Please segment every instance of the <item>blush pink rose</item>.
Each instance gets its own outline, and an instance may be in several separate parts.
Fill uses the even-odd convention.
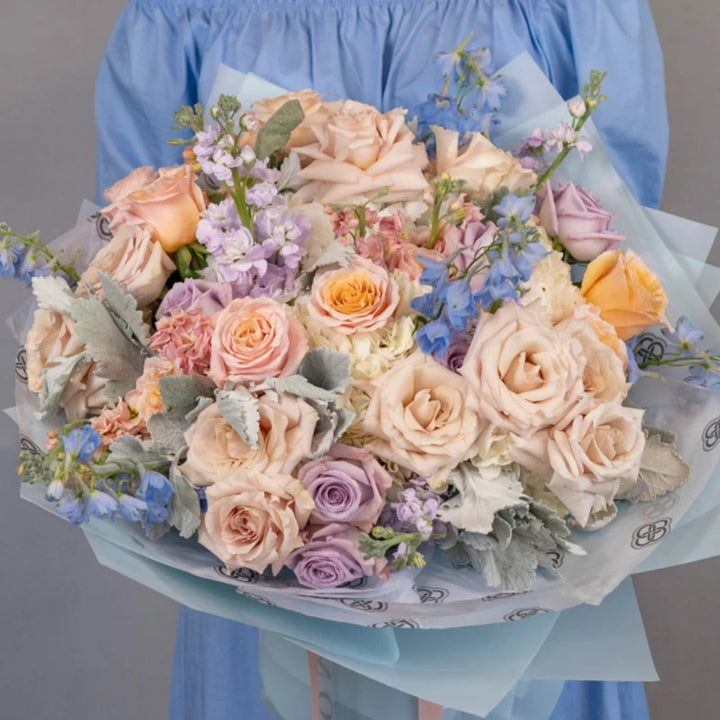
[[[347,267],[327,271],[316,276],[313,282],[308,305],[308,310],[311,316],[323,325],[345,335],[376,330],[386,325],[398,305],[399,299],[399,291],[397,285],[385,269],[376,265],[364,258],[358,258]]]
[[[548,184],[544,185],[538,193],[538,219],[548,233],[557,237],[565,248],[578,260],[585,262],[592,260],[605,251],[614,248],[626,238],[609,228],[615,216],[605,209],[589,191],[582,187],[569,182],[553,190]]]
[[[140,185],[147,177],[147,168],[142,168],[130,176],[107,191],[106,196],[112,200],[112,204],[101,212],[110,220],[110,228],[113,232],[122,225],[145,225],[152,229],[154,238],[166,252],[170,253],[194,241],[201,213],[206,207],[205,197],[195,181],[195,172],[189,164],[181,166],[162,168],[147,183]]]
[[[279,572],[290,553],[303,544],[299,534],[306,525],[313,506],[312,499],[300,482],[287,475],[278,474],[271,476],[245,468],[239,468],[224,480],[209,487],[206,492],[208,506],[198,531],[198,541],[225,563],[229,569],[246,568],[262,573],[270,564],[275,575]]]
[[[211,350],[211,362],[209,375],[219,387],[226,381],[237,382],[261,381],[273,377],[284,377],[294,373],[308,349],[307,335],[300,321],[293,317],[281,303],[268,298],[254,298],[246,297],[234,300],[217,315]]]
[[[215,326],[214,316],[205,315],[200,308],[187,311],[174,307],[168,316],[161,317],[156,324],[157,329],[150,341],[150,348],[164,358],[172,362],[178,374],[207,374],[210,368],[211,344]]]

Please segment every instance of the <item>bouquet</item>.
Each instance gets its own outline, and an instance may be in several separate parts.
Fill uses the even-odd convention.
[[[512,68],[496,74],[487,52],[461,47],[443,58],[445,85],[420,108],[411,124],[401,108],[385,113],[353,101],[329,102],[308,90],[243,106],[236,97],[223,94],[207,113],[199,106],[178,111],[176,130],[190,129],[183,166],[137,169],[106,192],[107,206],[52,248],[2,227],[2,268],[32,283],[37,309],[14,316],[17,333],[23,339],[27,386],[19,385],[18,418],[25,441],[19,472],[58,514],[97,536],[110,545],[205,581],[240,589],[247,598],[316,617],[378,627],[454,627],[519,619],[604,598],[644,559],[697,497],[713,471],[712,419],[718,415],[719,355],[709,348],[719,334],[703,303],[684,294],[675,298],[698,312],[669,314],[665,275],[684,293],[691,284],[646,249],[578,179],[600,149],[588,119],[604,98],[601,73],[593,73],[580,96],[566,105],[566,117],[517,136],[524,123],[504,129],[499,112]],[[620,197],[626,216],[638,212],[626,193]]]

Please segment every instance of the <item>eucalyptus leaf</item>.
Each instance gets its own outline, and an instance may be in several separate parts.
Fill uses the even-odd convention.
[[[268,157],[285,146],[289,140],[291,132],[303,121],[304,115],[301,104],[298,100],[290,100],[283,104],[258,131],[255,147],[256,156],[260,159]]]
[[[255,449],[259,448],[260,419],[257,398],[244,391],[232,390],[222,390],[217,393],[216,398],[219,412],[240,436],[243,441],[251,448]]]
[[[168,522],[179,531],[180,537],[189,538],[197,531],[201,521],[201,512],[199,498],[196,490],[181,473],[175,464],[170,467],[169,479],[174,489],[173,493],[168,504]]]
[[[351,360],[349,354],[325,348],[316,348],[305,354],[296,373],[302,376],[310,383],[315,386],[334,393],[343,393],[352,382],[352,377],[350,373]]]

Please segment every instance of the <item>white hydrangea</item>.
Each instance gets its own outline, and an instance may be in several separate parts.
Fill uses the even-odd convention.
[[[553,251],[535,265],[527,285],[527,291],[521,296],[521,304],[527,306],[535,302],[535,307],[545,321],[553,325],[562,320],[571,316],[577,307],[586,304],[578,288],[572,284],[570,266],[562,260],[562,253]]]

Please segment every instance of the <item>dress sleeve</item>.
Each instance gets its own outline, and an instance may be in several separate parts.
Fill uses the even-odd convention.
[[[647,0],[547,0],[554,22],[539,23],[538,44],[545,58],[547,71],[552,82],[566,98],[576,95],[593,68],[609,73],[602,88],[608,99],[597,111],[593,118],[616,168],[640,203],[655,208],[660,202],[667,158],[668,128],[662,53]]]
[[[156,3],[146,0],[131,0],[125,8],[114,29],[101,64],[95,94],[96,134],[96,197],[101,203],[104,190],[126,175],[134,168],[142,165],[165,166],[181,162],[181,149],[167,144],[172,135],[173,113],[182,105],[191,105],[197,101],[197,74],[195,66],[194,36],[190,26],[192,19],[189,11],[171,3]]]

